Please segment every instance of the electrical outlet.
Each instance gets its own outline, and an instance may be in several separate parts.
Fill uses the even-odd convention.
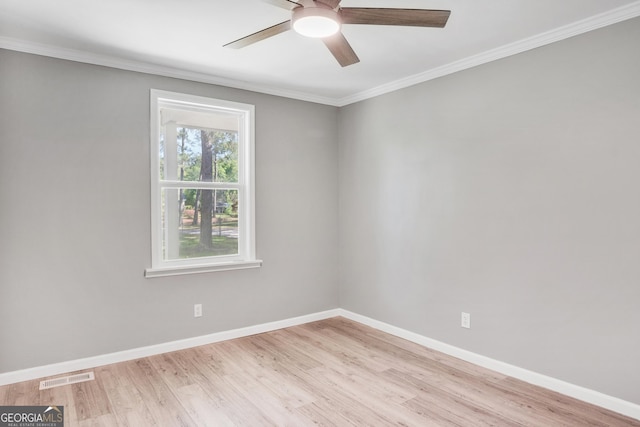
[[[195,304],[194,307],[194,317],[202,317],[202,304]]]
[[[461,315],[461,327],[466,328],[470,328],[470,314],[468,313],[462,312]]]

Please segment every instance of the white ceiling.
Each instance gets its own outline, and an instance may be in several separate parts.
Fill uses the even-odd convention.
[[[449,21],[445,29],[360,25],[343,26],[343,33],[361,59],[360,63],[344,68],[340,67],[321,41],[305,38],[291,31],[238,50],[221,47],[226,43],[288,19],[291,12],[257,0],[0,0],[0,47],[79,61],[221,84],[333,105],[342,105],[519,52],[640,15],[640,0],[399,0],[342,0],[343,7],[386,7],[452,10]]]

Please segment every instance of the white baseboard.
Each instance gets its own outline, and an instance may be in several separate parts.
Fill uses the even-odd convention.
[[[271,331],[338,316],[342,313],[338,309],[334,309],[307,315],[231,330],[165,343],[138,348],[102,355],[53,364],[0,374],[0,386],[20,382],[32,380],[81,370],[90,369],[106,365],[155,355],[194,347]]]
[[[512,365],[459,348],[380,321],[342,309],[334,309],[283,320],[160,344],[92,357],[0,374],[0,385],[4,385],[83,370],[111,364],[194,347],[271,331],[338,316],[344,317],[396,336],[469,362],[521,380],[607,409],[640,420],[640,405],[636,404]]]
[[[640,420],[640,405],[636,404],[554,378],[512,365],[453,346],[383,322],[342,309],[338,309],[339,315],[382,331],[438,351],[469,362],[541,387],[599,406],[635,419]]]

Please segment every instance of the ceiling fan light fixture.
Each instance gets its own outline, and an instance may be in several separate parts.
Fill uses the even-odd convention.
[[[327,9],[318,7],[309,7],[305,8],[298,8],[293,11],[292,22],[294,31],[304,36],[315,38],[326,38],[339,32],[341,27],[340,19],[337,12],[331,9]]]

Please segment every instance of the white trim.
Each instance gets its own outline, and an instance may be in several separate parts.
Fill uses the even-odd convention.
[[[171,67],[135,60],[122,59],[114,56],[89,52],[80,50],[65,48],[8,37],[0,36],[0,49],[5,49],[66,60],[149,74],[228,87],[316,103],[336,106],[336,99],[303,92],[290,90],[221,77],[209,74]]]
[[[92,369],[97,367],[136,359],[190,348],[271,331],[338,316],[340,312],[337,308],[307,315],[241,328],[219,332],[207,335],[138,348],[102,355],[59,363],[0,374],[0,386],[20,382],[87,369]]]
[[[635,2],[589,18],[509,44],[438,67],[386,84],[342,98],[337,101],[338,106],[343,106],[409,87],[421,83],[514,55],[559,41],[594,30],[640,16],[640,1]]]
[[[150,89],[150,145],[151,215],[151,267],[145,270],[145,278],[242,269],[261,267],[262,261],[256,259],[255,240],[255,194],[254,190],[255,178],[255,105],[155,89]],[[176,144],[170,145],[176,138],[175,127],[177,123],[165,127],[161,120],[161,111],[164,107],[184,111],[195,111],[216,116],[222,113],[235,117],[238,122],[238,181],[232,183],[176,181],[177,176],[165,171],[165,176],[160,176],[159,160],[161,127],[165,132],[165,169],[178,170]],[[179,258],[178,248],[179,238],[177,227],[163,227],[163,223],[178,225],[179,220],[177,198],[174,205],[169,204],[169,199],[162,203],[162,191],[178,188],[200,188],[214,190],[225,188],[236,190],[239,198],[238,232],[238,253],[230,255],[191,258],[187,259]],[[165,260],[163,247],[168,248],[169,253]],[[170,216],[167,212],[176,214]]]
[[[262,260],[254,260],[250,261],[236,261],[204,265],[183,266],[173,267],[149,268],[145,269],[145,278],[150,278],[202,273],[244,269],[257,268],[262,266]]]
[[[340,107],[414,85],[526,51],[610,25],[640,16],[640,0],[632,3],[556,29],[429,70],[341,98],[326,97],[299,91],[294,91],[215,76],[207,74],[138,61],[121,59],[112,56],[59,47],[6,37],[0,37],[0,48],[73,61],[187,80],[223,86],[316,103]]]
[[[587,402],[636,419],[640,420],[640,405],[614,397],[538,373],[503,362],[429,338],[413,332],[358,314],[339,308],[340,315],[344,317],[407,340],[441,352],[466,361],[544,388]]]
[[[222,332],[118,352],[0,374],[0,386],[83,370],[160,354],[257,334],[334,317],[341,316],[396,336],[469,362],[521,380],[601,407],[628,416],[640,420],[640,405],[515,366],[450,345],[392,325],[343,309],[338,308],[311,314]]]

